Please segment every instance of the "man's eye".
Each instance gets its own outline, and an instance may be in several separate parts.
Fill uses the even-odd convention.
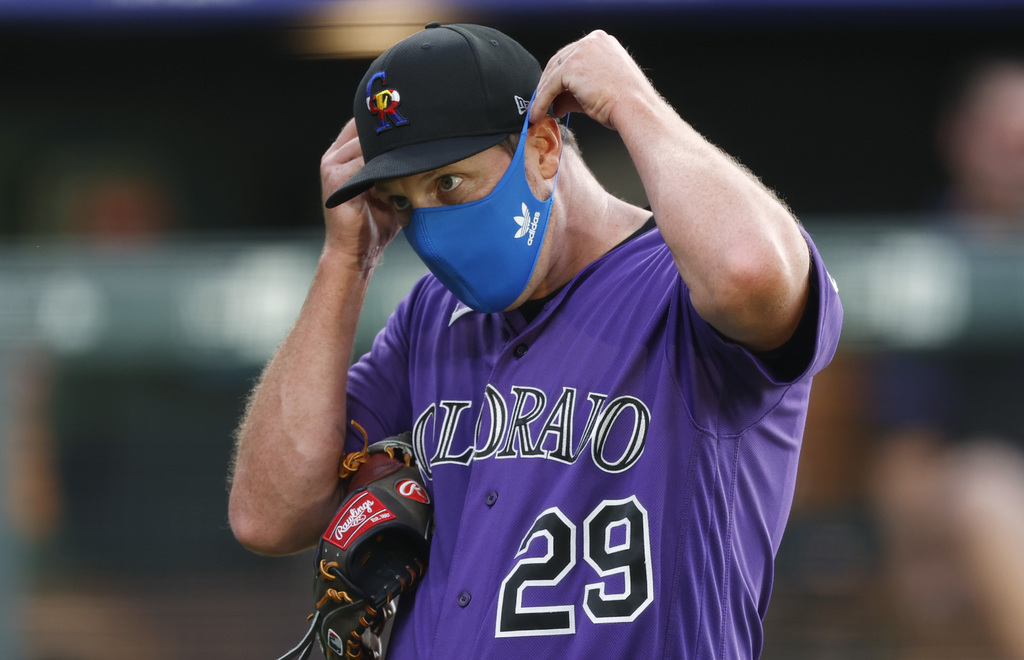
[[[410,201],[408,198],[400,196],[393,196],[390,201],[393,206],[396,210],[401,211],[407,210],[411,206]]]
[[[443,175],[438,181],[438,186],[442,192],[450,192],[460,185],[463,179],[461,177],[454,175]]]

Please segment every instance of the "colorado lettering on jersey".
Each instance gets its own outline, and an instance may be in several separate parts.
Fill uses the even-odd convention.
[[[427,479],[432,479],[431,467],[441,464],[468,465],[473,462],[488,459],[537,458],[573,465],[589,447],[589,457],[598,468],[610,473],[618,473],[630,469],[643,455],[651,420],[650,408],[634,396],[622,396],[609,400],[606,394],[588,393],[585,402],[579,402],[576,388],[565,387],[556,401],[549,406],[547,394],[541,389],[525,386],[512,386],[508,398],[489,383],[485,389],[481,409],[476,412],[472,446],[460,448],[453,447],[456,434],[473,422],[473,401],[445,400],[430,405],[418,416],[412,431],[412,443],[417,462]],[[429,428],[433,431],[434,444],[426,442]],[[581,431],[578,423],[584,414],[586,418]],[[431,444],[436,448],[430,456],[426,450]]]

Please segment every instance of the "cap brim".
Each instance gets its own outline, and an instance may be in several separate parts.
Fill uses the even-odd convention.
[[[405,146],[379,155],[369,162],[344,184],[327,198],[325,206],[329,208],[335,207],[368,190],[379,180],[398,178],[430,171],[459,161],[472,156],[498,144],[510,135],[510,131],[496,134],[450,138]]]

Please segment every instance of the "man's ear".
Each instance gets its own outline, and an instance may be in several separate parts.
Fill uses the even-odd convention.
[[[541,176],[546,179],[552,178],[557,171],[562,149],[562,140],[561,129],[555,118],[546,115],[542,120],[530,126],[527,133],[528,145],[528,154],[537,161]]]

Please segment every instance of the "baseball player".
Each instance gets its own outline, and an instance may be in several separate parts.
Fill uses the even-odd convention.
[[[356,420],[371,440],[407,432],[433,511],[429,566],[411,597],[400,601],[388,658],[753,658],[759,655],[776,553],[791,504],[812,376],[829,362],[838,342],[842,312],[836,288],[810,238],[786,208],[755,177],[700,136],[663,100],[619,42],[599,30],[559,50],[544,68],[514,40],[485,26],[431,24],[374,60],[355,92],[354,115],[321,160],[327,231],[322,255],[299,319],[261,378],[239,430],[230,504],[231,527],[242,544],[264,554],[289,554],[316,544],[344,496],[337,465],[366,442],[349,421]],[[399,305],[367,354],[349,367],[359,309],[384,247],[401,230],[431,270]],[[600,187],[559,120],[571,111],[619,132],[648,194],[650,211],[623,202]]]

